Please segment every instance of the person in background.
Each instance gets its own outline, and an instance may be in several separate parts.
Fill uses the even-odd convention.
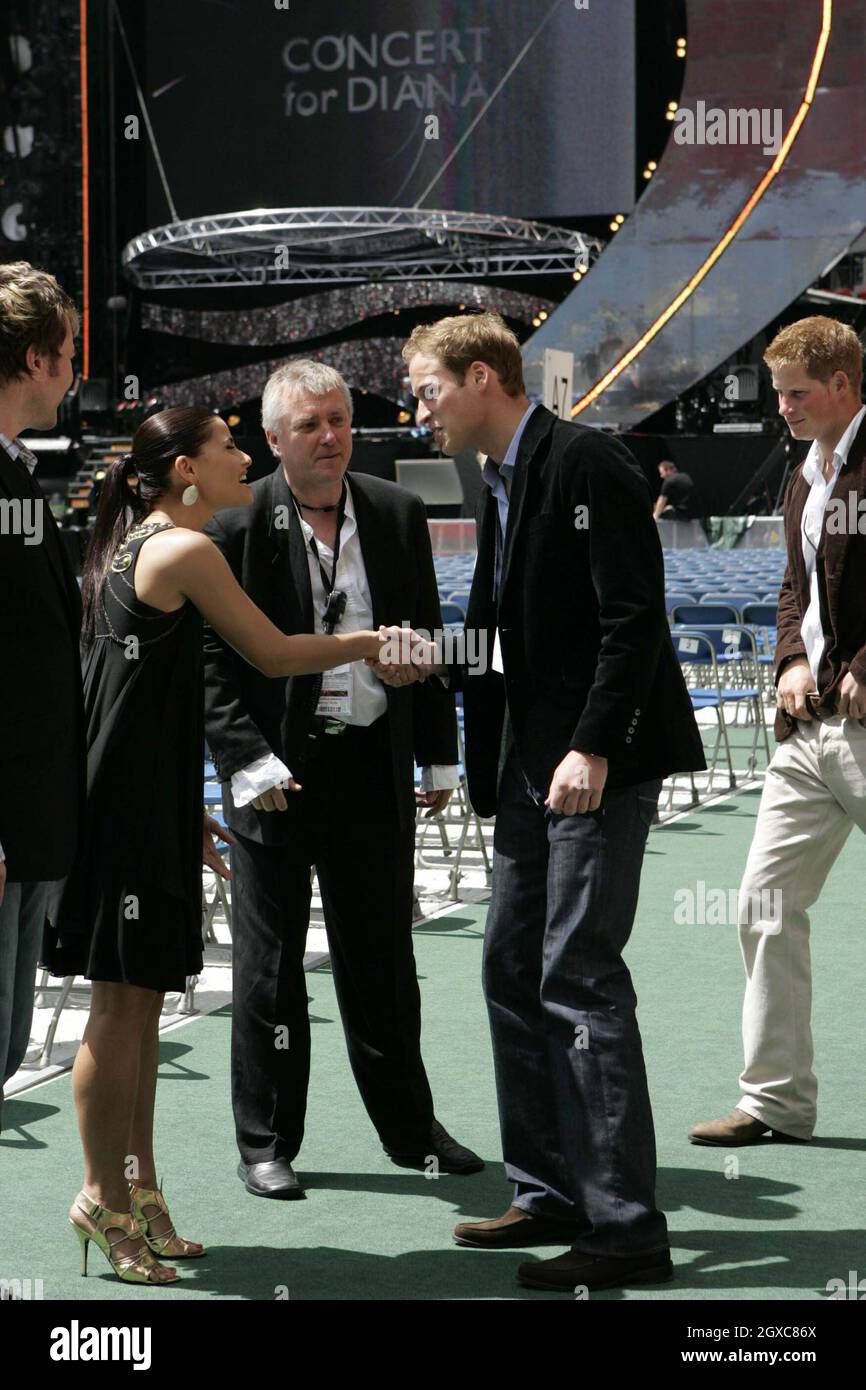
[[[662,480],[660,492],[653,509],[653,518],[657,518],[686,520],[691,519],[694,485],[690,475],[679,470],[674,462],[667,460],[658,464],[658,471]]]
[[[85,777],[84,723],[78,646],[81,620],[80,594],[49,507],[33,474],[38,461],[19,436],[26,429],[51,430],[56,424],[59,405],[73,383],[74,334],[79,330],[76,306],[53,277],[23,261],[0,265],[0,642],[3,664],[3,706],[0,768],[0,1082],[4,1085],[17,1071],[26,1054],[32,1020],[36,969],[42,937],[49,882],[65,875],[71,865],[79,829]],[[2,1092],[0,1088],[0,1129],[2,1125]]]

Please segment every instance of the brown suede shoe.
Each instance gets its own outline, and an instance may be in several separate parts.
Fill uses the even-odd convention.
[[[807,1142],[772,1128],[739,1108],[735,1108],[730,1114],[721,1119],[696,1125],[689,1133],[689,1141],[695,1144],[730,1147],[748,1145],[758,1143],[766,1136],[773,1140],[792,1143]]]
[[[454,1228],[453,1237],[456,1244],[472,1248],[491,1249],[527,1248],[539,1245],[569,1245],[581,1234],[578,1224],[558,1221],[543,1217],[535,1217],[511,1205],[503,1215],[495,1219],[474,1223],[460,1223]]]

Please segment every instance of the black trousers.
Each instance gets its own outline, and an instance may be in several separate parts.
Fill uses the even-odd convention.
[[[423,1152],[433,1120],[433,1102],[420,1051],[420,998],[411,938],[414,826],[399,824],[387,738],[386,718],[369,727],[318,739],[318,756],[296,775],[304,790],[287,794],[292,810],[269,815],[291,815],[295,832],[288,846],[266,846],[240,836],[232,853],[233,955],[232,1097],[239,1151],[247,1164],[297,1156],[303,1137],[310,1062],[310,1030],[304,957],[311,896],[310,869],[315,864],[321,891],[334,981],[351,1064],[368,1115],[387,1148]]]

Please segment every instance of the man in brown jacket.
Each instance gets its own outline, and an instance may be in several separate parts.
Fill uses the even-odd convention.
[[[776,751],[769,765],[739,900],[740,939],[747,977],[743,1014],[744,1065],[738,1106],[724,1119],[697,1125],[688,1136],[694,1143],[728,1145],[755,1143],[769,1131],[777,1138],[808,1141],[816,1120],[817,1082],[812,1070],[809,912],[854,825],[866,833],[866,419],[861,401],[862,349],[854,330],[826,316],[805,318],[780,331],[765,354],[782,414],[793,438],[814,440],[806,460],[793,474],[786,496],[784,516],[788,561],[778,606]]]

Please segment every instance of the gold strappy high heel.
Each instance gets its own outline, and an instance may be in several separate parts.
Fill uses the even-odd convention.
[[[178,1236],[172,1223],[164,1234],[156,1235],[150,1233],[150,1225],[156,1221],[160,1215],[169,1215],[162,1191],[162,1183],[157,1190],[144,1188],[130,1181],[133,1214],[150,1250],[158,1257],[172,1259],[202,1257],[206,1252],[202,1245]],[[157,1207],[157,1213],[146,1216],[144,1208]]]
[[[141,1240],[142,1234],[138,1223],[131,1212],[115,1212],[101,1206],[83,1191],[78,1194],[69,1213],[69,1219],[79,1237],[82,1259],[82,1276],[87,1274],[88,1243],[92,1240],[102,1250],[118,1278],[125,1282],[152,1284],[176,1282],[179,1277],[175,1271],[170,1279],[153,1278],[154,1272],[169,1272],[167,1267],[160,1265],[144,1242],[138,1252],[125,1255],[115,1254],[116,1248],[126,1240]],[[95,1226],[91,1229],[82,1218],[93,1220]],[[115,1238],[111,1239],[112,1232],[116,1232]]]

